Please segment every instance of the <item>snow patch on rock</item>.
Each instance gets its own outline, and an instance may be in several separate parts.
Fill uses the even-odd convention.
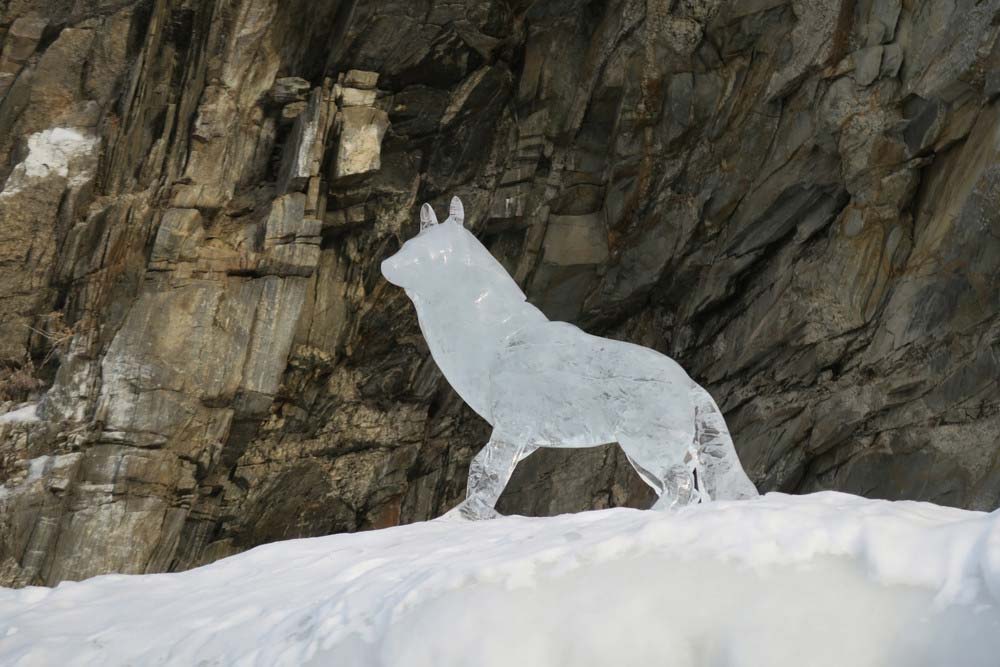
[[[51,468],[51,464],[57,457],[45,455],[27,461],[27,468],[26,477],[14,486],[0,485],[0,500],[5,498],[23,489],[42,478],[44,473]]]
[[[13,423],[28,423],[40,421],[37,411],[38,404],[32,403],[23,406],[17,409],[0,415],[0,424]]]
[[[96,164],[96,152],[101,140],[93,135],[76,129],[56,127],[44,130],[30,135],[27,140],[28,156],[13,168],[0,197],[9,197],[22,190],[32,182],[54,176],[67,179],[71,187],[83,185],[92,177]]]

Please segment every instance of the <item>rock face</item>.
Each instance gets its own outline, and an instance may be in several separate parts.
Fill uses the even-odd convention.
[[[468,462],[487,437],[487,426],[457,400],[430,359],[406,296],[381,280],[378,263],[417,230],[417,204],[462,195],[473,228],[549,316],[658,349],[676,358],[718,398],[749,474],[762,490],[807,491],[826,489],[992,510],[1000,496],[1000,0],[644,0],[288,1],[262,0],[10,1],[0,8],[0,403],[1,412],[38,400],[37,420],[0,416],[0,585],[52,584],[106,572],[151,572],[187,568],[273,540],[379,527],[435,517],[462,498]],[[542,450],[521,465],[499,509],[540,514],[651,501],[650,494],[611,445],[579,452]]]

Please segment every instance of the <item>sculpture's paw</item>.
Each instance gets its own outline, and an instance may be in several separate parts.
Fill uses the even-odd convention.
[[[680,505],[675,498],[671,498],[665,494],[658,498],[656,502],[651,506],[650,510],[661,511],[669,511],[679,509]]]
[[[702,496],[696,492],[696,493],[686,499],[668,494],[662,494],[650,509],[660,511],[676,511],[688,506],[709,502],[708,498]]]
[[[492,507],[481,501],[468,499],[443,515],[437,520],[454,521],[473,521],[493,519],[503,516]]]

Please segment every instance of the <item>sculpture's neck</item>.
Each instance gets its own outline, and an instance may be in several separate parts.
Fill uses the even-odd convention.
[[[482,417],[492,423],[489,405],[491,365],[506,340],[515,332],[526,326],[547,321],[539,310],[525,301],[523,295],[512,280],[509,286],[497,285],[474,287],[475,280],[448,291],[447,298],[438,299],[433,295],[410,295],[417,311],[420,326],[435,361],[451,385],[467,403]]]

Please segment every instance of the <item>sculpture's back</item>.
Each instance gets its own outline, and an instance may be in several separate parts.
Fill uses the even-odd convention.
[[[646,433],[661,440],[694,439],[694,413],[687,396],[693,384],[681,367],[668,357],[637,345],[593,336],[568,323],[547,322],[525,328],[515,333],[498,355],[491,372],[491,406],[495,427],[510,437],[546,447],[582,447],[614,442],[625,445]],[[681,450],[675,463],[681,463],[685,453]]]

